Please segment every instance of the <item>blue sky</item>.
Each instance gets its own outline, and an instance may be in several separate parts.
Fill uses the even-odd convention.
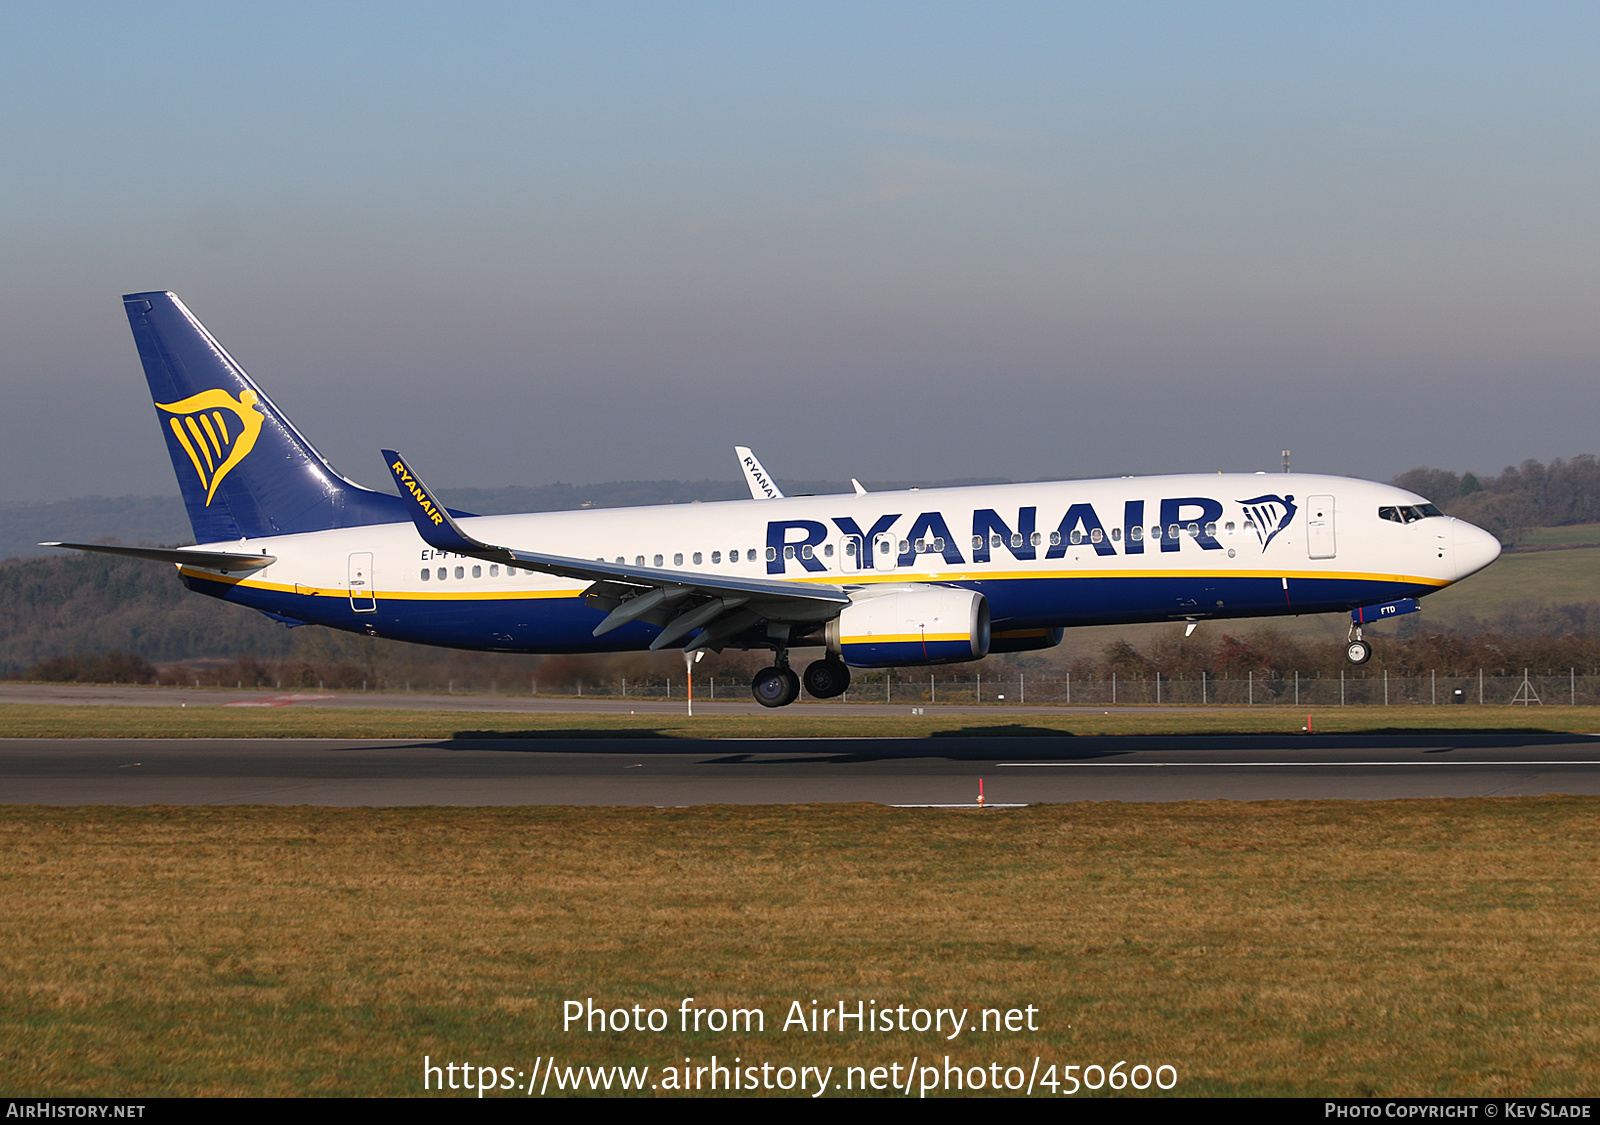
[[[344,472],[382,486],[379,446],[398,446],[445,486],[734,475],[732,444],[752,444],[779,478],[1015,478],[1272,468],[1288,447],[1298,468],[1384,478],[1418,464],[1494,471],[1508,462],[1594,452],[1600,260],[1600,10],[1590,5],[183,5],[0,6],[0,462],[12,500],[176,491],[117,296],[156,287],[178,293]]]

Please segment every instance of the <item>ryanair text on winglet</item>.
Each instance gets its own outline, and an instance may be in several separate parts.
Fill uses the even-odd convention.
[[[433,502],[421,488],[402,461],[397,460],[390,466],[401,483],[413,496],[433,523],[438,526],[444,523],[443,516],[436,508]]]

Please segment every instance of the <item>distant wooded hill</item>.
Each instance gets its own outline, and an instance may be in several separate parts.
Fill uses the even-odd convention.
[[[1531,459],[1518,466],[1508,466],[1497,476],[1480,476],[1470,471],[1462,474],[1420,466],[1400,475],[1392,483],[1429,498],[1448,513],[1496,533],[1507,544],[1514,544],[1535,527],[1557,527],[1600,522],[1600,463],[1594,455],[1581,455],[1568,460],[1558,458],[1546,465]]]

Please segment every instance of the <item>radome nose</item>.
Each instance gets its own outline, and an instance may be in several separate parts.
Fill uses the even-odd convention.
[[[1462,579],[1486,567],[1500,555],[1502,547],[1497,537],[1482,529],[1460,520],[1454,520],[1453,537],[1454,557],[1457,568],[1457,580]]]

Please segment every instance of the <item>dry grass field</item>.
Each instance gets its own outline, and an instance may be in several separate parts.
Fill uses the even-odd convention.
[[[1466,801],[1096,804],[968,813],[855,806],[665,809],[0,808],[0,1091],[25,1095],[418,1095],[425,1058],[530,1071],[539,1057],[567,1065],[630,1063],[658,1069],[687,1057],[841,1067],[951,1059],[962,1066],[1171,1064],[1178,1094],[1399,1095],[1593,1094],[1600,1085],[1600,957],[1595,950],[1600,802],[1580,797]],[[778,1029],[790,1001],[1038,1010],[1039,1031],[942,1038],[933,1033],[806,1034]],[[560,1005],[568,998],[676,1011],[688,995],[701,1007],[762,1007],[766,1033],[563,1032]]]

